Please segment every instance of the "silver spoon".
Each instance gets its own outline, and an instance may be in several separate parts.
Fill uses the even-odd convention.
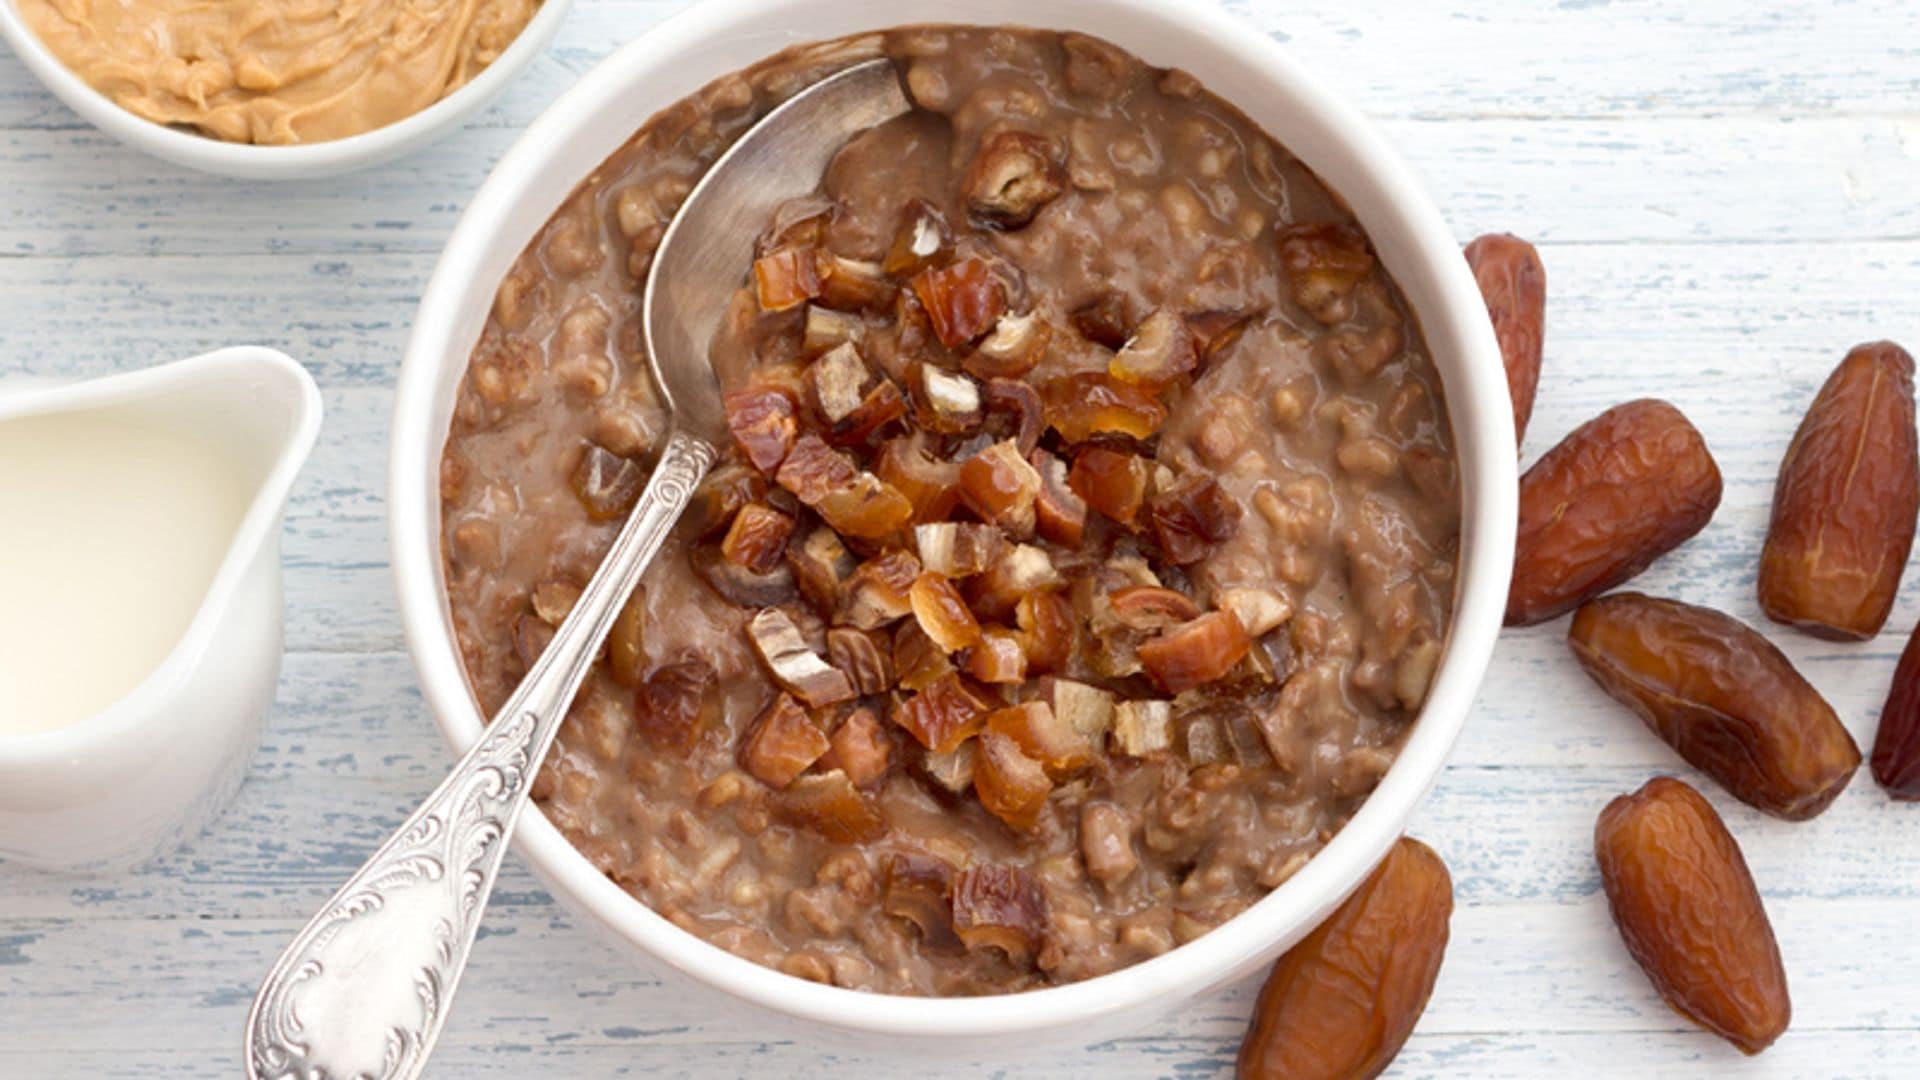
[[[848,68],[808,88],[768,114],[717,161],[691,193],[664,235],[647,285],[643,317],[649,363],[671,413],[671,435],[645,490],[601,566],[531,671],[456,768],[297,936],[267,977],[248,1014],[246,1060],[252,1080],[287,1077],[302,1080],[401,1080],[419,1075],[442,1028],[507,846],[538,770],[613,621],[715,458],[728,429],[707,349],[759,229],[781,202],[813,190],[836,149],[852,134],[909,111],[890,62],[877,59]]]

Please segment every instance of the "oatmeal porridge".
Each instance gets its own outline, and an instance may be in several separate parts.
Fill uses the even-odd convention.
[[[1450,617],[1460,518],[1455,465],[1440,383],[1412,313],[1344,205],[1287,151],[1197,82],[1086,36],[935,26],[798,47],[717,82],[655,116],[569,196],[505,277],[463,383],[441,467],[445,569],[456,633],[477,701],[490,713],[505,700],[564,618],[638,495],[666,425],[641,347],[641,289],[667,222],[705,168],[760,115],[814,80],[861,59],[891,59],[916,109],[847,141],[812,194],[769,220],[713,344],[734,439],[618,621],[534,789],[543,810],[601,871],[679,926],[751,960],[808,979],[878,992],[979,995],[1095,977],[1167,951],[1230,919],[1297,871],[1351,816],[1391,764],[1423,703]]]

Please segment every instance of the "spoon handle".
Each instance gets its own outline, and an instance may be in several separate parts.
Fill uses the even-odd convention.
[[[616,616],[714,460],[715,447],[677,429],[610,552],[531,671],[451,774],[332,898],[291,944],[267,977],[249,1013],[246,1058],[252,1080],[288,1077],[301,1080],[404,1079],[418,1076],[442,1027],[513,829],[535,775]]]

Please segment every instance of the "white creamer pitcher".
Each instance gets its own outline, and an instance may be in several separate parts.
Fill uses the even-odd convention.
[[[314,446],[321,421],[320,394],[305,369],[284,355],[262,347],[238,347],[122,375],[48,388],[0,391],[0,440],[11,424],[40,425],[8,444],[17,470],[53,424],[70,423],[88,430],[149,429],[177,434],[223,467],[219,480],[234,490],[231,536],[208,538],[210,581],[173,644],[123,693],[47,731],[0,723],[0,861],[51,869],[94,871],[130,866],[157,856],[193,837],[224,808],[238,789],[274,696],[282,654],[280,542],[283,512],[293,480]],[[129,544],[142,573],[169,574],[167,559]],[[45,614],[0,601],[0,618],[51,622]],[[26,530],[22,508],[0,505],[0,529]],[[62,688],[34,686],[52,696]],[[91,645],[79,634],[74,649]]]

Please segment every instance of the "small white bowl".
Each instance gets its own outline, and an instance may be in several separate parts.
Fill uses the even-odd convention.
[[[1190,70],[1297,154],[1349,203],[1417,313],[1444,382],[1461,468],[1464,517],[1454,621],[1425,710],[1383,782],[1341,832],[1294,877],[1226,925],[1160,957],[1083,982],[1018,994],[963,998],[914,998],[821,986],[756,965],[675,927],[602,874],[539,812],[523,817],[514,842],[552,891],[657,963],[759,1009],[715,1020],[777,1027],[815,1043],[834,1042],[933,1060],[1005,1059],[1062,1041],[1083,1044],[1126,1033],[1271,961],[1325,917],[1384,855],[1444,766],[1486,669],[1504,611],[1516,520],[1515,440],[1503,367],[1483,303],[1456,242],[1414,176],[1364,119],[1331,95],[1274,42],[1214,7],[1185,0],[899,0],[883,5],[800,0],[706,0],[632,43],[592,70],[541,116],[496,167],[460,220],[423,297],[399,382],[391,462],[391,543],[402,617],[428,703],[451,746],[462,751],[478,737],[484,723],[466,682],[451,627],[441,569],[438,464],[460,382],[500,280],[515,258],[572,188],[661,107],[788,44],[918,22],[1009,24],[1084,31],[1113,41],[1156,64]]]
[[[96,127],[132,147],[164,161],[205,172],[250,180],[298,180],[334,176],[384,163],[445,136],[491,100],[545,48],[564,18],[573,0],[546,0],[502,55],[470,81],[427,108],[375,130],[337,140],[290,146],[233,143],[163,125],[131,113],[86,83],[51,52],[19,13],[14,0],[0,0],[0,37],[51,92]]]
[[[185,633],[157,668],[127,695],[92,717],[46,732],[0,736],[0,860],[45,869],[93,872],[138,865],[192,838],[224,808],[238,789],[273,698],[282,654],[281,520],[290,487],[316,441],[323,409],[315,383],[299,364],[270,348],[238,347],[126,374],[0,396],[0,421],[108,408],[142,413],[208,433],[225,455],[257,465],[257,488]]]

